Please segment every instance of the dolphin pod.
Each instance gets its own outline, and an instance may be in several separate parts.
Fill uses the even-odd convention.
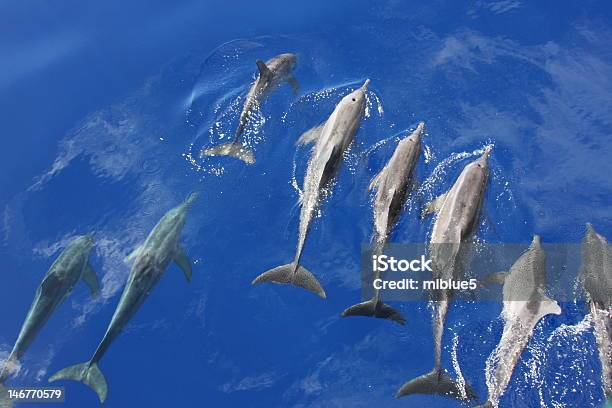
[[[326,293],[314,275],[300,264],[303,249],[311,224],[312,219],[320,204],[320,199],[324,189],[330,186],[343,160],[343,154],[352,142],[364,116],[366,104],[366,91],[370,81],[366,80],[362,86],[344,97],[338,104],[328,119],[322,124],[304,133],[298,141],[299,144],[314,143],[311,155],[306,172],[301,200],[301,207],[298,242],[294,262],[264,272],[253,280],[252,285],[268,282],[279,284],[291,284],[313,292],[322,298],[326,298]]]
[[[66,379],[82,381],[96,392],[101,402],[105,401],[108,391],[107,382],[97,364],[104,355],[111,344],[138,310],[151,291],[161,278],[171,261],[175,262],[183,272],[187,281],[191,281],[192,272],[191,263],[180,244],[179,239],[186,221],[187,210],[198,195],[193,192],[182,204],[172,209],[165,214],[153,229],[143,244],[139,246],[126,258],[126,262],[133,262],[129,277],[116,309],[104,336],[92,357],[88,362],[71,366],[63,369],[48,378],[50,382]]]
[[[326,299],[327,294],[316,277],[302,265],[302,253],[314,218],[338,173],[347,150],[353,141],[365,115],[369,78],[359,87],[342,98],[326,121],[301,135],[296,144],[313,144],[304,179],[297,243],[293,261],[262,273],[252,281],[252,285],[269,282],[300,287]],[[189,209],[198,195],[192,192],[184,202],[166,213],[151,231],[145,241],[125,258],[132,265],[128,279],[114,313],[103,337],[89,361],[59,370],[48,381],[71,380],[82,382],[94,390],[102,404],[108,396],[108,383],[98,364],[161,278],[172,261],[182,270],[187,281],[192,281],[192,264],[179,243]],[[486,369],[488,392],[483,408],[497,407],[523,351],[533,334],[534,328],[545,315],[562,313],[559,305],[545,294],[547,257],[536,234],[530,246],[514,263],[507,272],[494,274],[503,284],[503,311],[504,329],[497,347],[487,361]],[[463,276],[469,259],[488,182],[489,160],[493,147],[489,144],[479,158],[467,164],[449,191],[427,205],[422,215],[435,214],[428,250],[433,266],[433,277],[442,280],[460,280]],[[83,279],[94,295],[99,291],[98,280],[88,260],[93,244],[92,236],[82,236],[71,242],[50,268],[39,288],[8,359],[0,372],[0,407],[12,406],[3,383],[14,373],[21,357],[51,315],[69,295],[79,279]],[[602,380],[605,396],[612,399],[612,298],[612,263],[608,241],[588,224],[582,247],[582,264],[580,279],[587,298],[602,370]],[[368,190],[374,192],[372,245],[374,254],[382,254],[406,202],[422,150],[421,143],[424,126],[422,121],[411,134],[398,142],[393,154],[381,171],[371,180]],[[295,54],[285,53],[264,62],[256,61],[259,74],[247,93],[232,142],[201,150],[200,156],[231,156],[249,164],[256,162],[253,151],[240,140],[252,114],[272,91],[286,81],[297,93],[299,87],[293,75],[297,60]],[[442,367],[442,342],[447,313],[455,295],[452,289],[431,291],[433,342],[433,367],[430,372],[404,383],[395,394],[397,398],[415,394],[434,394],[470,401],[478,398],[470,385],[452,378]],[[372,298],[349,307],[341,313],[342,317],[362,316],[386,319],[402,325],[406,323],[406,317],[382,301],[380,290],[375,290]]]
[[[201,150],[200,156],[230,156],[239,159],[248,164],[252,164],[256,161],[253,151],[248,147],[242,144],[239,140],[252,114],[253,110],[258,109],[265,98],[283,82],[288,82],[296,93],[299,88],[299,84],[293,76],[292,72],[297,62],[296,54],[286,53],[277,56],[264,63],[261,59],[256,62],[259,71],[259,75],[248,91],[239,120],[239,124],[236,130],[234,138],[232,142]]]
[[[373,212],[374,224],[374,236],[372,240],[374,246],[373,255],[381,255],[387,242],[390,233],[401,213],[403,208],[414,169],[421,152],[421,137],[425,124],[421,122],[411,134],[399,142],[392,156],[389,161],[370,183],[369,190],[376,190]],[[388,319],[403,325],[406,320],[401,314],[390,306],[383,303],[380,298],[380,290],[375,288],[372,299],[347,308],[342,314],[343,317],[352,316],[367,316]],[[380,278],[380,271],[376,271],[374,279]]]
[[[89,262],[89,257],[94,244],[93,238],[89,235],[76,237],[62,252],[49,269],[37,290],[34,298],[13,348],[0,373],[0,406],[12,406],[2,384],[10,377],[18,366],[19,360],[36,337],[39,332],[54,312],[64,301],[69,296],[77,282],[82,279],[90,289],[93,295],[98,295],[99,286],[96,274]]]

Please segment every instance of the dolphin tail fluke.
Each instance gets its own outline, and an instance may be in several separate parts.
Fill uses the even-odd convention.
[[[0,408],[12,408],[13,406],[13,402],[10,398],[8,392],[8,391],[4,386],[3,384],[0,384]]]
[[[87,363],[79,364],[67,367],[59,371],[49,378],[49,382],[53,382],[59,380],[70,380],[79,381],[84,383],[94,390],[97,394],[101,403],[103,403],[107,396],[108,388],[106,380],[96,363],[85,362]]]
[[[268,282],[279,284],[291,284],[305,289],[315,293],[322,298],[326,298],[326,293],[316,278],[312,273],[302,266],[298,265],[294,262],[271,269],[263,273],[252,281],[252,285]]]
[[[254,153],[250,148],[237,141],[234,142],[218,145],[214,147],[202,150],[199,157],[210,156],[230,156],[241,160],[247,164],[253,164],[255,161]]]
[[[406,319],[399,312],[392,307],[378,300],[372,299],[371,300],[354,305],[343,311],[341,315],[342,317],[357,316],[362,316],[379,318],[391,320],[401,325],[405,325]]]
[[[441,369],[435,369],[429,373],[416,378],[404,384],[397,392],[396,397],[397,398],[413,394],[437,394],[443,396],[452,397],[461,400],[473,400],[477,398],[474,390],[469,384],[465,384],[465,393],[463,392],[462,385],[453,379]]]

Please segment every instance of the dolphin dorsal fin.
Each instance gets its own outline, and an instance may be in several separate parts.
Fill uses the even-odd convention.
[[[99,294],[100,288],[96,273],[92,266],[88,263],[85,267],[82,278],[84,282],[89,288],[93,297],[97,296]]]
[[[316,141],[320,135],[324,127],[326,122],[323,122],[323,123],[317,126],[310,129],[302,134],[296,143],[298,145],[303,145],[311,143]]]
[[[257,59],[256,64],[259,70],[260,76],[261,78],[265,78],[267,79],[271,78],[273,74],[270,70],[262,60],[258,60]]]

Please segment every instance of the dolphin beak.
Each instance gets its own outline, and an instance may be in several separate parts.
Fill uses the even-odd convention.
[[[421,123],[420,121],[417,127],[416,130],[420,135],[423,132],[425,124],[422,120]]]
[[[587,235],[592,235],[596,234],[596,232],[593,227],[591,223],[586,223],[586,231]]]
[[[198,198],[199,194],[199,192],[191,192],[184,202],[185,206],[191,206],[194,201]]]
[[[485,160],[489,158],[491,152],[494,146],[495,145],[489,144],[491,145],[487,145],[484,149],[484,151],[481,157],[481,158],[485,159]]]
[[[534,247],[539,247],[541,244],[541,240],[539,235],[534,235],[531,246],[532,245]]]
[[[367,89],[370,83],[370,79],[366,79],[366,80],[363,85],[362,85],[360,89],[365,92]]]

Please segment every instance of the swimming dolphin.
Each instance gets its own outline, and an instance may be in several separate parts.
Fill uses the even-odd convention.
[[[557,302],[547,297],[545,293],[546,277],[546,255],[541,246],[539,235],[535,235],[530,246],[511,267],[509,272],[497,275],[504,278],[503,293],[503,310],[501,315],[504,321],[504,328],[500,342],[487,361],[486,376],[487,374],[488,400],[481,408],[490,408],[497,407],[500,399],[510,381],[513,372],[524,349],[532,336],[535,327],[542,318],[549,314],[559,315],[561,310]]]
[[[477,225],[479,212],[488,181],[488,158],[492,149],[490,144],[478,159],[466,165],[451,189],[430,203],[422,215],[437,213],[432,232],[429,248],[429,255],[432,260],[433,279],[460,280],[463,274],[462,261],[469,249],[472,237]],[[462,399],[466,397],[473,400],[476,396],[470,385],[465,385],[465,394],[462,386],[451,378],[441,367],[441,359],[442,337],[447,311],[454,294],[452,290],[439,290],[432,294],[433,307],[434,367],[431,372],[407,382],[401,386],[396,395],[397,398],[415,393],[436,394]]]
[[[390,160],[370,184],[369,189],[376,190],[373,212],[374,219],[373,256],[382,254],[390,233],[402,212],[412,176],[413,171],[421,153],[421,136],[425,124],[421,122],[411,135],[401,140],[398,144]],[[380,293],[379,289],[374,289],[373,299],[349,307],[342,313],[342,317],[353,316],[366,316],[389,319],[403,325],[406,319],[397,311],[380,300]],[[380,278],[380,271],[376,271],[374,279]]]
[[[594,332],[602,368],[602,376],[605,396],[608,400],[612,399],[612,252],[606,238],[596,232],[591,224],[587,224],[587,231],[582,243],[582,265],[580,273],[580,279],[585,290],[594,327]]]
[[[127,263],[133,261],[129,277],[113,316],[104,336],[92,357],[88,362],[71,366],[61,370],[50,377],[49,382],[66,379],[82,381],[96,392],[101,402],[106,400],[108,389],[106,380],[97,364],[111,344],[134,315],[162,276],[171,261],[175,262],[182,270],[187,281],[191,280],[192,271],[191,263],[179,243],[179,239],[185,223],[187,211],[198,194],[192,193],[182,204],[172,209],[165,214],[153,229],[143,244],[138,247],[126,258]]]
[[[234,139],[232,142],[201,150],[200,157],[222,155],[234,157],[243,161],[248,164],[253,164],[255,161],[254,153],[250,148],[242,144],[239,139],[245,128],[254,109],[258,109],[265,98],[283,82],[287,81],[297,93],[299,85],[292,74],[297,62],[297,58],[295,54],[285,53],[274,57],[265,63],[261,60],[255,61],[259,70],[259,75],[248,91],[239,120],[239,124],[236,130]]]
[[[338,104],[326,122],[304,133],[298,140],[298,144],[315,142],[306,172],[301,200],[301,207],[298,243],[293,263],[280,266],[263,273],[253,280],[252,285],[268,282],[280,284],[292,284],[314,292],[324,299],[326,296],[325,292],[312,273],[300,265],[300,261],[306,238],[314,215],[319,205],[323,190],[331,184],[343,160],[343,154],[352,142],[365,113],[366,99],[366,91],[370,81],[366,80],[361,87],[344,97]]]
[[[0,374],[0,406],[11,406],[3,389],[2,383],[4,383],[18,366],[19,360],[54,312],[70,294],[78,281],[82,279],[90,289],[93,295],[97,295],[99,291],[99,286],[96,274],[88,261],[94,242],[90,235],[76,237],[62,252],[49,269],[37,290],[34,298],[13,348]]]

